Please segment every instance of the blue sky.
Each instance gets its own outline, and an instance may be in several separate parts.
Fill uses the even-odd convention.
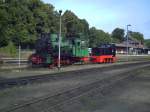
[[[127,24],[131,24],[132,25],[129,29],[133,31],[137,31],[143,33],[145,38],[150,39],[150,0],[42,0],[46,3],[51,3],[55,8],[55,10],[59,10],[60,9],[64,11],[66,10],[70,10],[74,12],[79,18],[83,19],[83,18],[87,20],[90,26],[90,27],[95,26],[96,28],[104,30],[106,32],[107,32],[111,33],[114,28],[118,27],[122,28],[126,30],[126,26]]]

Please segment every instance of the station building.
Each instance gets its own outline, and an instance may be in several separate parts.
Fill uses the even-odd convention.
[[[115,43],[116,47],[116,53],[119,54],[123,54],[121,55],[126,54],[127,54],[127,50],[128,48],[129,55],[140,55],[149,54],[150,56],[150,49],[145,46],[144,45],[143,43],[135,39],[131,38],[130,37],[127,44],[127,41],[125,40],[121,43]],[[128,47],[127,49],[127,45],[128,43]]]

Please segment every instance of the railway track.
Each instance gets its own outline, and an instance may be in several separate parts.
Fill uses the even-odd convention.
[[[150,63],[150,61],[148,61],[146,62],[131,63],[127,64],[119,65],[115,65],[107,67],[103,67],[99,68],[98,67],[85,69],[81,70],[76,70],[67,72],[63,72],[59,73],[49,74],[34,76],[23,77],[15,78],[8,78],[0,79],[0,90],[2,89],[11,88],[17,86],[21,86],[29,84],[38,83],[53,81],[59,80],[67,78],[77,77],[81,77],[79,76],[83,73],[93,73],[91,72],[98,69],[100,72],[109,70],[114,69],[121,68],[119,69],[123,68],[135,66],[139,64],[143,65],[146,64]]]
[[[150,56],[149,55],[141,56],[143,55],[135,56],[131,56],[133,55],[129,56],[128,55],[128,60],[126,56],[117,56],[117,62],[127,62],[127,60],[131,62],[140,61],[145,61],[150,59]],[[13,69],[19,69],[19,64],[18,66],[19,61],[20,60],[16,59],[11,58],[13,59],[10,58],[6,59],[8,58],[5,59],[4,57],[3,62],[4,60],[3,65],[1,65],[0,69],[4,70]],[[28,60],[24,59],[21,59],[20,62],[20,69],[25,69],[29,67],[29,65]]]
[[[71,104],[71,103],[75,102],[78,97],[88,94],[92,94],[97,92],[97,90],[101,92],[101,96],[102,95],[106,93],[103,93],[103,89],[109,87],[109,86],[114,84],[122,80],[131,76],[131,78],[133,74],[132,72],[139,69],[139,68],[143,68],[149,66],[150,66],[150,63],[148,62],[144,62],[142,63],[126,65],[123,67],[129,67],[133,69],[126,70],[124,73],[119,74],[106,78],[102,79],[104,80],[99,80],[92,83],[87,84],[86,86],[82,86],[72,89],[71,89],[67,91],[58,93],[59,94],[53,95],[54,96],[48,95],[43,97],[37,98],[39,99],[29,101],[21,104],[15,105],[17,106],[10,107],[6,109],[0,110],[0,111],[5,112],[57,112],[61,111],[61,106],[65,103],[69,102],[70,106]],[[121,67],[122,69],[122,66]]]

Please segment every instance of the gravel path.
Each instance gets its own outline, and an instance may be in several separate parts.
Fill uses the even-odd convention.
[[[111,69],[108,71],[102,71],[99,69],[92,69],[94,70],[90,72],[86,71],[79,73],[81,72],[76,72],[76,74],[80,74],[75,77],[62,79],[63,80],[58,80],[50,82],[29,85],[25,86],[17,87],[0,91],[0,112],[4,110],[29,101],[30,100],[35,100],[41,97],[50,96],[48,97],[57,95],[66,91],[70,91],[73,89],[81,87],[86,87],[86,85],[89,85],[95,82],[109,78],[117,75],[122,74],[126,72],[131,71],[134,69],[137,69],[144,66],[142,65],[138,64],[140,65],[129,67],[131,68],[127,68],[127,66],[119,68],[119,67],[115,69]],[[40,110],[38,111],[36,110],[32,111],[32,109],[28,110],[24,110],[24,112],[41,112]],[[70,106],[70,108],[64,108],[67,109],[75,108]],[[70,111],[68,110],[68,112],[74,112],[70,110]],[[23,112],[18,110],[17,112]],[[45,104],[48,105],[50,104]],[[42,111],[45,112],[47,111]],[[67,111],[66,109],[65,111]],[[76,110],[75,112],[77,112]],[[38,105],[37,106],[38,108]]]
[[[150,70],[150,66],[144,69],[140,69],[132,74],[133,75],[129,77],[124,80],[122,80],[113,85],[106,88],[102,91],[98,90],[92,92],[86,95],[84,95],[76,99],[75,98],[73,102],[68,102],[58,106],[60,107],[58,108],[53,109],[57,112],[150,112]],[[70,104],[71,105],[67,107],[68,104]]]
[[[40,75],[49,74],[60,73],[70,71],[81,70],[93,68],[100,68],[105,67],[118,66],[127,64],[131,64],[143,62],[145,61],[139,61],[131,62],[133,61],[129,62],[131,61],[127,62],[123,62],[115,63],[97,64],[89,64],[81,65],[77,64],[79,65],[73,65],[64,67],[63,66],[59,72],[57,68],[50,69],[46,68],[37,68],[31,69],[33,68],[22,69],[20,70],[16,69],[4,70],[0,71],[0,79],[11,78],[25,77],[30,76],[36,76]]]

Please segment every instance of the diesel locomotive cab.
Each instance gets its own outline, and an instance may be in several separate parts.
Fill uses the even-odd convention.
[[[114,44],[102,44],[98,47],[92,48],[92,51],[91,62],[96,63],[111,63],[116,61],[116,48]]]

